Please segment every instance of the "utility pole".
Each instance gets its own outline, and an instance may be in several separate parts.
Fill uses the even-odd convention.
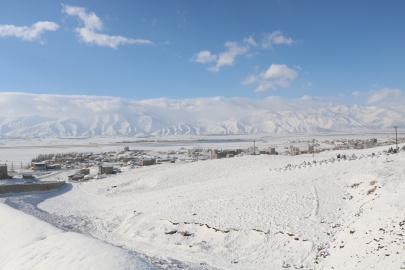
[[[398,126],[393,127],[395,128],[396,140],[396,151],[398,151],[398,143],[397,134],[397,130]]]
[[[256,154],[255,149],[255,141],[257,140],[254,140],[254,144],[253,153],[254,156]]]
[[[314,156],[314,143],[315,139],[313,139],[313,148],[312,150],[313,154],[313,158]]]

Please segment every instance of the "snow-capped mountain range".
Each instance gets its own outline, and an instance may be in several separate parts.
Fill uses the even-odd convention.
[[[396,126],[405,127],[405,111],[371,108],[363,108],[359,107],[357,111],[351,108],[351,114],[342,112],[336,113],[324,112],[305,114],[289,111],[269,113],[262,113],[229,119],[225,121],[198,124],[166,122],[155,116],[148,116],[143,114],[135,115],[126,115],[110,114],[82,119],[72,118],[60,119],[35,116],[12,118],[0,118],[0,136],[5,137],[53,137],[86,136],[163,136],[192,134],[197,135],[222,134],[246,134],[269,133],[307,132],[352,130],[367,129],[381,129]]]
[[[0,117],[0,137],[41,137],[120,136],[159,136],[182,135],[243,134],[309,132],[330,131],[345,131],[365,129],[377,130],[396,126],[405,127],[405,106],[390,108],[338,105],[330,103],[326,103],[306,97],[301,99],[291,100],[278,97],[270,97],[261,101],[247,100],[243,98],[209,98],[189,100],[177,100],[161,99],[136,102],[120,99],[116,102],[99,100],[106,97],[95,97],[91,106],[83,104],[83,96],[61,96],[66,98],[65,106],[61,100],[52,100],[56,96],[49,95],[45,105],[43,96],[37,104],[24,103],[25,107],[19,106],[24,113],[32,115],[15,117],[5,116]],[[16,105],[11,109],[13,115],[19,107]],[[23,98],[32,94],[25,94],[19,93]],[[56,102],[60,107],[51,107]],[[115,104],[111,110],[110,102]],[[105,110],[99,108],[101,103]],[[29,105],[32,109],[27,112]],[[87,101],[92,98],[86,96]]]

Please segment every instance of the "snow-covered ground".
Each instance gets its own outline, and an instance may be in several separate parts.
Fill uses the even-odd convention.
[[[4,204],[0,204],[0,210],[1,214],[0,223],[0,268],[11,270],[34,269],[92,269],[96,270],[105,269],[132,269],[136,270],[145,269],[157,269],[137,256],[130,252],[125,250],[84,235],[72,232],[64,231],[34,217],[23,213]]]
[[[217,160],[159,165],[130,170],[107,178],[91,180],[86,182],[69,182],[62,190],[39,193],[0,195],[0,201],[63,229],[87,235],[130,251],[147,262],[161,268],[214,269],[283,269],[287,268],[318,269],[400,269],[405,267],[405,152],[387,156],[381,152],[388,147],[369,149],[326,152],[317,155],[285,156],[248,156]],[[337,153],[358,156],[355,160],[333,161]],[[2,206],[0,210],[3,216],[13,215]],[[53,177],[66,177],[70,172],[63,172]],[[22,229],[21,235],[30,234],[30,230]],[[302,165],[314,160],[318,163],[310,165]],[[22,248],[15,246],[16,252]],[[52,174],[46,178],[52,180]]]

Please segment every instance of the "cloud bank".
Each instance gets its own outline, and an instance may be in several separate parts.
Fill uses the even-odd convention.
[[[269,96],[261,100],[255,100],[243,97],[235,97],[231,98],[217,97],[186,99],[172,99],[164,98],[141,100],[132,100],[119,97],[99,96],[73,95],[30,94],[25,93],[3,92],[0,95],[0,117],[23,117],[37,115],[45,117],[66,118],[80,118],[111,114],[120,114],[124,115],[139,114],[156,115],[170,122],[174,119],[179,122],[193,122],[197,119],[203,121],[222,121],[234,117],[239,117],[262,112],[291,111],[305,113],[321,109],[327,110],[331,107],[341,105],[341,104],[326,102],[322,98],[306,96],[296,99],[290,99],[278,96]],[[368,98],[380,98],[388,92],[386,98],[388,102],[389,95],[393,95],[398,102],[398,106],[403,106],[404,96],[395,96],[395,88],[389,91],[382,89]],[[279,69],[270,68],[262,75],[268,77],[280,77]],[[294,78],[295,74],[289,71],[281,74]]]
[[[0,94],[0,117],[23,117],[37,115],[45,117],[66,118],[82,118],[110,114],[120,114],[124,115],[139,114],[156,115],[171,123],[174,119],[179,122],[195,122],[197,118],[200,121],[222,121],[234,117],[240,117],[261,112],[282,111],[290,110],[300,112],[308,112],[308,108],[312,109],[327,108],[331,104],[323,102],[320,98],[306,96],[298,99],[288,99],[283,97],[273,96],[268,97],[262,100],[253,100],[249,98],[239,97],[228,98],[222,97],[199,98],[193,99],[173,99],[163,98],[143,100],[133,100],[117,97],[99,96],[35,94],[4,92]]]
[[[150,134],[159,136],[166,135],[197,134],[235,134],[297,132],[312,132],[330,130],[376,129],[389,128],[395,125],[405,127],[404,117],[405,113],[404,98],[398,107],[393,107],[391,103],[386,109],[380,106],[365,107],[359,106],[348,106],[324,101],[320,98],[306,96],[296,99],[288,99],[283,97],[271,96],[261,100],[237,97],[231,98],[220,97],[185,99],[170,99],[164,98],[144,100],[132,100],[116,97],[45,95],[18,93],[0,93],[0,136],[12,137],[85,136],[145,135]]]

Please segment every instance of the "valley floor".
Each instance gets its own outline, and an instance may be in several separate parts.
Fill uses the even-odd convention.
[[[1,195],[0,201],[23,212],[34,216],[64,230],[88,235],[126,250],[159,268],[222,269],[405,269],[405,152],[387,156],[383,155],[371,156],[372,152],[382,152],[384,148],[343,151],[341,153],[358,156],[356,160],[332,161],[338,152],[325,152],[315,156],[247,156],[235,158],[180,164],[169,164],[136,169],[106,178],[80,182],[69,182],[62,190],[40,193]],[[302,166],[304,161],[312,163],[314,159],[318,163]],[[9,211],[0,208],[2,218]]]

